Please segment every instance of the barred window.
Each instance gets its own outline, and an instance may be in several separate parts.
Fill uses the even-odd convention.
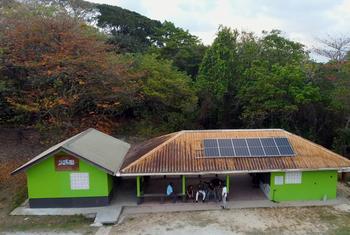
[[[70,176],[70,184],[71,190],[84,190],[89,189],[89,173],[71,173]]]
[[[301,184],[302,180],[302,172],[286,172],[285,177],[285,184]]]

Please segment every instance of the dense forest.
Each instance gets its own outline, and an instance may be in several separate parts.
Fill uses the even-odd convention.
[[[0,123],[1,127],[32,128],[61,137],[70,135],[89,127],[94,127],[107,132],[120,135],[153,136],[183,129],[258,128],[282,128],[303,136],[346,155],[350,153],[350,67],[349,38],[329,38],[321,40],[324,46],[314,51],[328,58],[328,63],[318,63],[309,58],[309,52],[305,46],[287,38],[278,30],[263,33],[259,36],[251,32],[244,32],[220,25],[212,45],[204,45],[199,38],[167,21],[160,22],[116,6],[94,4],[78,0],[31,0],[23,1],[5,0],[0,7]]]

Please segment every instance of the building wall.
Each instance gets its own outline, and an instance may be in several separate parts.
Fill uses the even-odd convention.
[[[270,193],[270,199],[277,202],[282,201],[305,200],[321,200],[325,197],[328,199],[336,199],[337,179],[337,171],[303,171],[301,177],[301,184],[286,184],[285,180],[286,172],[271,172]],[[283,176],[283,185],[275,185],[275,176]]]
[[[54,157],[52,156],[34,165],[27,170],[28,195],[30,199],[41,198],[66,198],[89,197],[102,197],[108,196],[111,191],[113,186],[112,181],[112,176],[92,165],[82,160],[79,160],[79,171],[56,171],[55,168]],[[74,172],[89,173],[89,189],[72,190],[70,184],[70,174]]]

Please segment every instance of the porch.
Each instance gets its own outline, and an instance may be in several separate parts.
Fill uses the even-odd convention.
[[[115,200],[119,201],[121,199],[136,200],[133,202],[142,202],[143,204],[156,203],[162,204],[163,202],[160,198],[160,195],[165,195],[167,186],[170,182],[173,183],[174,192],[179,196],[177,202],[190,203],[194,202],[191,200],[182,200],[186,198],[186,190],[189,185],[196,187],[200,181],[204,183],[210,181],[215,178],[222,180],[227,186],[228,192],[228,201],[232,202],[239,201],[269,201],[269,200],[259,186],[259,183],[254,182],[252,176],[248,174],[236,174],[231,176],[221,175],[191,176],[158,176],[146,177],[126,178],[119,178],[115,188],[116,194]],[[213,197],[210,198],[206,197],[206,203],[213,203],[218,204]],[[167,199],[163,203],[171,203],[171,199]],[[159,195],[159,197],[152,197],[152,195]],[[139,199],[143,197],[143,201]],[[151,197],[147,196],[151,194]]]

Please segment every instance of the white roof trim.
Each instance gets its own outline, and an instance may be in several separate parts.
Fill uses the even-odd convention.
[[[108,173],[113,175],[118,172],[126,154],[130,148],[129,144],[92,128],[91,128],[76,135],[53,146],[48,149],[35,157],[23,165],[12,172],[11,174],[14,174],[27,168],[39,161],[47,158],[45,157],[55,152],[60,149],[61,149],[74,155],[101,168]]]

